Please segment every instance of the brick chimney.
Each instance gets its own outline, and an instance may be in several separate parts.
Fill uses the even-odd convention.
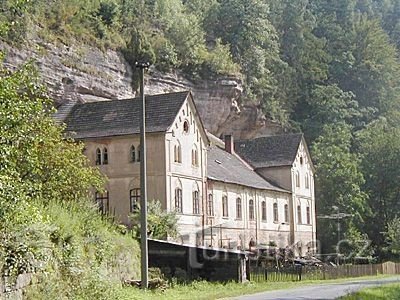
[[[224,139],[225,141],[225,150],[230,153],[234,153],[234,140],[232,135],[225,135]]]

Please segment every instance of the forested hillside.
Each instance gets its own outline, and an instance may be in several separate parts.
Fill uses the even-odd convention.
[[[4,0],[0,20],[0,30],[5,41],[16,46],[36,35],[47,41],[68,43],[89,43],[104,49],[111,48],[120,50],[131,65],[136,60],[149,60],[159,71],[180,70],[190,78],[213,78],[219,75],[233,75],[243,80],[245,89],[243,97],[260,103],[266,115],[291,130],[304,132],[316,165],[316,194],[318,214],[325,215],[341,212],[352,215],[342,220],[342,238],[348,239],[341,249],[359,255],[393,256],[399,253],[399,231],[392,228],[399,228],[400,202],[400,111],[399,70],[400,24],[400,0],[147,0],[52,0]],[[335,220],[319,220],[319,233],[323,249],[329,253],[338,234]],[[363,249],[365,239],[372,239],[372,246],[362,253],[352,250]]]

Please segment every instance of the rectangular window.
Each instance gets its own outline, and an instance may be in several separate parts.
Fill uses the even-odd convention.
[[[175,208],[178,213],[182,213],[183,212],[182,203],[182,189],[178,188],[176,189],[175,190]]]
[[[135,188],[130,190],[130,212],[136,212],[138,209],[139,211],[140,199],[140,188]]]
[[[208,195],[207,204],[207,215],[210,216],[214,216],[213,201],[213,195],[211,194]]]
[[[228,198],[227,196],[223,196],[222,199],[222,207],[223,217],[228,217]]]
[[[299,204],[297,207],[297,212],[298,224],[302,224],[302,214],[301,207]]]
[[[109,210],[109,192],[107,191],[103,192],[105,193],[96,192],[95,195],[95,201],[98,207],[100,212],[103,214],[107,214]]]
[[[251,200],[249,200],[249,220],[255,220],[254,207],[254,202],[251,198]]]
[[[236,219],[242,219],[242,200],[239,198],[237,198],[236,201]]]
[[[274,222],[278,222],[279,220],[278,204],[276,203],[274,203],[273,206],[273,210]]]
[[[194,191],[193,194],[193,214],[200,214],[200,208],[199,197],[199,193],[198,191]]]
[[[267,220],[267,216],[266,203],[265,201],[262,201],[261,206],[261,212],[262,220],[265,221]]]
[[[289,208],[288,204],[285,204],[284,209],[285,223],[289,223]]]
[[[307,224],[311,224],[311,217],[310,213],[310,209],[309,205],[306,209],[307,220]]]

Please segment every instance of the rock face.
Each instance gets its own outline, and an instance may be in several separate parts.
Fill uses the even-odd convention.
[[[76,46],[56,45],[36,40],[29,45],[24,45],[19,48],[0,43],[0,49],[6,53],[5,65],[12,69],[33,58],[43,81],[47,85],[50,96],[54,99],[59,111],[59,116],[61,120],[77,102],[97,101],[128,98],[136,96],[136,92],[132,89],[132,70],[120,53],[111,50],[103,51],[96,48],[85,46]],[[150,70],[146,77],[145,93],[154,94],[185,90],[191,90],[194,95],[194,99],[206,129],[217,136],[231,134],[236,138],[242,139],[274,134],[281,131],[279,126],[267,121],[258,106],[253,103],[241,103],[242,87],[240,80],[236,78],[222,78],[211,81],[190,81],[177,74],[163,74]]]

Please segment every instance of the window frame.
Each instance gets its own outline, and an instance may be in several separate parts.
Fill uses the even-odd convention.
[[[133,145],[131,145],[130,150],[130,161],[131,163],[135,163],[136,161],[136,147]]]
[[[297,220],[298,224],[303,224],[302,221],[302,212],[301,205],[297,205]]]
[[[223,195],[222,198],[222,217],[224,218],[228,218],[229,216],[229,208],[228,197],[227,195]]]
[[[207,215],[213,217],[214,215],[214,206],[213,195],[211,192],[209,195],[208,193],[207,202]]]
[[[196,190],[194,191],[193,192],[193,196],[192,194],[193,200],[193,214],[198,215],[200,214],[200,197],[199,192],[200,191]]]
[[[278,203],[276,202],[274,203],[273,204],[273,217],[274,223],[278,223],[279,221],[279,210]]]
[[[254,201],[255,200],[251,199],[249,201],[249,219],[250,221],[254,221],[255,220],[255,216]]]
[[[267,221],[267,211],[266,202],[264,199],[261,203],[261,220],[263,221]]]
[[[178,213],[183,213],[183,209],[182,204],[183,206],[182,197],[182,188],[180,187],[176,187],[175,190],[175,211]]]
[[[108,151],[107,147],[104,147],[103,149],[103,153],[102,158],[103,156],[102,164],[104,165],[108,165],[109,160]]]
[[[236,200],[236,219],[238,220],[242,220],[242,199],[239,197],[237,197]]]
[[[95,163],[97,165],[101,165],[102,163],[102,155],[101,150],[100,148],[96,148],[96,151],[95,156],[96,154]]]
[[[101,193],[97,191],[95,193],[95,202],[98,207],[99,210],[103,215],[108,214],[109,210],[109,192],[110,191],[106,190],[102,193]],[[104,202],[105,200],[105,204]]]
[[[284,206],[284,219],[285,223],[289,223],[290,218],[289,211],[289,206],[290,205],[286,204]]]
[[[307,223],[306,224],[310,225],[311,223],[311,210],[310,206],[307,206],[306,209],[306,219]]]

